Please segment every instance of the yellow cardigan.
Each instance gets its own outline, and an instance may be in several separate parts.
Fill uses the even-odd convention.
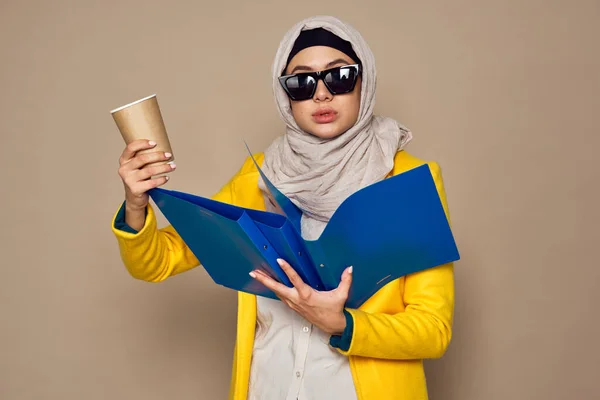
[[[428,398],[422,359],[439,358],[444,354],[451,339],[454,304],[454,288],[453,263],[443,265],[402,277],[385,285],[358,309],[349,309],[354,321],[351,345],[347,351],[336,349],[341,353],[348,356],[354,382],[359,400],[420,400]],[[157,282],[200,265],[198,260],[171,226],[159,229],[153,209],[150,204],[144,227],[137,234],[115,229],[116,212],[113,220],[112,229],[117,239],[122,259],[129,273],[135,278],[151,282]],[[232,400],[246,400],[248,387],[256,319],[256,295],[239,292],[238,301],[237,332],[229,397]],[[211,198],[216,200],[244,207],[264,210],[264,202],[258,186],[258,171],[249,157],[236,175]],[[390,175],[398,174],[425,163],[403,150],[396,154],[394,168]],[[434,162],[429,162],[447,217],[449,218],[443,182],[439,166]],[[255,157],[260,166],[265,156],[260,153]]]

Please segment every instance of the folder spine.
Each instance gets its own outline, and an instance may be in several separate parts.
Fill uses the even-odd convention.
[[[238,221],[238,222],[252,243],[260,253],[265,261],[266,262],[262,265],[266,272],[274,278],[289,287],[293,286],[292,285],[284,271],[281,268],[277,262],[277,259],[281,257],[270,242],[256,225],[252,218],[244,211]]]
[[[297,261],[305,276],[305,283],[309,284],[313,289],[321,291],[321,290],[325,290],[325,286],[320,276],[316,270],[317,268],[305,242],[299,235],[288,235],[288,244],[296,256]]]
[[[329,261],[319,242],[315,241],[305,241],[316,273],[319,277],[323,286],[323,290],[333,290],[339,285],[340,279],[338,276],[337,280],[332,273]]]

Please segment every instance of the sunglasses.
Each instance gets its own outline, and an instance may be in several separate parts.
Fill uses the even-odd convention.
[[[335,95],[348,93],[354,90],[358,77],[362,70],[360,64],[354,64],[345,66],[337,67],[317,72],[305,72],[283,76],[279,77],[280,83],[287,94],[292,100],[297,101],[307,100],[313,97],[316,91],[318,80],[323,80],[324,84],[331,94]]]

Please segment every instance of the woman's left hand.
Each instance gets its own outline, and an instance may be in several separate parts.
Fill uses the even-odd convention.
[[[291,288],[274,280],[258,270],[251,272],[250,275],[276,294],[284,303],[325,332],[332,335],[342,333],[347,325],[343,311],[352,280],[352,267],[348,267],[342,274],[341,281],[337,288],[330,291],[318,291],[303,282],[301,278],[285,260],[278,260],[279,264],[290,280],[293,285]]]

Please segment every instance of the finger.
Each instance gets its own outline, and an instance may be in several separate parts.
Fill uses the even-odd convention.
[[[251,272],[250,271],[250,276],[257,280],[266,287],[271,290],[279,297],[289,298],[290,293],[291,289],[284,285],[274,280],[270,277],[265,274],[262,271],[256,270]]]
[[[278,263],[282,269],[286,274],[292,284],[297,290],[300,296],[304,298],[308,297],[312,291],[310,286],[306,285],[302,279],[292,267],[289,263],[282,259],[277,259]]]
[[[294,310],[295,308],[294,303],[290,300],[287,298],[283,296],[279,295],[276,294],[276,295],[282,302],[283,303],[287,305],[290,309]]]
[[[146,192],[151,189],[164,185],[169,179],[169,176],[162,176],[158,177],[139,182],[133,187],[130,189],[133,195],[139,195]]]
[[[143,150],[152,148],[156,146],[156,142],[143,139],[139,139],[131,142],[127,145],[122,154],[120,158],[120,165],[128,161],[134,157],[137,152]]]
[[[286,305],[292,310],[299,312],[299,308],[295,302],[294,304],[294,301],[282,295],[277,295],[278,298]]]
[[[259,282],[269,289],[275,293],[275,295],[281,299],[283,298],[287,298],[284,292],[288,288],[273,279],[261,271],[255,270],[250,273],[250,276],[254,278]]]
[[[140,181],[146,180],[150,178],[164,173],[168,173],[172,171],[176,168],[176,164],[173,162],[165,164],[152,166],[147,166],[140,170],[139,171],[137,180]]]
[[[140,169],[146,165],[154,163],[168,160],[172,157],[172,153],[162,152],[149,152],[151,153],[138,154],[133,158],[127,162],[125,166],[130,169]]]
[[[169,178],[164,174],[169,173],[177,167],[173,163],[147,167],[141,170],[129,170],[126,165],[119,169],[119,174],[123,180],[124,183],[131,193],[138,196],[144,193],[148,190],[165,184]],[[157,179],[164,177],[166,179]]]
[[[352,281],[352,277],[353,267],[351,266],[347,268],[343,272],[340,283],[336,289],[337,293],[338,291],[341,296],[347,298]]]

